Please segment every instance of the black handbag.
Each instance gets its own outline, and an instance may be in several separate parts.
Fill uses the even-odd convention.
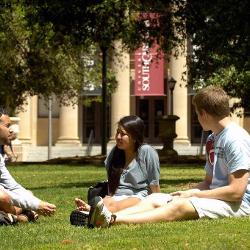
[[[89,204],[91,204],[91,200],[96,196],[99,196],[103,198],[104,197],[107,195],[108,195],[108,181],[101,181],[103,182],[98,182],[96,185],[92,186],[89,187],[87,195],[88,203]]]

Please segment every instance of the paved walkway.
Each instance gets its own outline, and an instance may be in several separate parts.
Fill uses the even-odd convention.
[[[90,149],[87,148],[87,146],[66,146],[60,146],[54,147],[53,145],[51,152],[51,159],[56,158],[71,157],[80,156],[78,157],[89,155],[100,155],[101,153],[101,148],[99,145],[95,145]],[[48,147],[44,146],[28,146],[23,148],[23,161],[26,162],[42,162],[48,160]],[[174,149],[178,152],[179,155],[200,155],[200,146],[198,145],[194,146],[174,145]],[[162,147],[163,146],[156,145],[152,145],[153,147],[157,149],[161,149]],[[107,150],[108,153],[111,149],[113,145],[108,145]]]

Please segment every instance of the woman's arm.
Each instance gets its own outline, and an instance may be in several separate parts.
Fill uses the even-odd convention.
[[[145,168],[147,172],[147,181],[152,192],[152,193],[156,192],[160,192],[160,187],[159,183],[160,175],[160,168],[159,157],[157,151],[150,146],[148,145],[144,145],[141,150],[142,156],[142,162],[143,162],[142,166],[145,166]]]
[[[160,185],[150,185],[151,192],[154,193],[160,193],[161,192],[160,187]]]

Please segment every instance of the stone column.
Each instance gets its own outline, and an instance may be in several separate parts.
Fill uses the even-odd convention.
[[[22,144],[31,144],[32,138],[32,129],[31,125],[32,111],[32,101],[31,103],[32,98],[28,96],[27,101],[27,105],[24,106],[24,111],[19,113],[18,116],[20,118],[19,125],[19,135],[18,137]]]
[[[78,144],[80,147],[80,142],[78,132],[78,105],[73,106],[72,105],[68,106],[61,106],[60,108],[59,129],[59,136],[56,143],[56,146],[66,146],[73,145],[77,146]]]
[[[116,73],[116,78],[118,82],[118,85],[116,91],[112,94],[111,101],[112,102],[111,109],[111,141],[114,140],[115,135],[117,126],[117,123],[121,117],[131,114],[130,113],[130,58],[128,53],[124,51],[121,50],[121,43],[117,41],[115,48],[115,54],[120,54],[120,56],[115,55],[113,59],[113,68]]]
[[[27,104],[23,106],[24,111],[23,112],[19,112],[18,116],[19,120],[19,129],[18,138],[20,143],[18,147],[16,146],[18,153],[18,160],[22,161],[26,161],[29,155],[30,150],[31,146],[36,146],[37,144],[37,103],[38,99],[37,95],[32,97],[28,97],[27,100]]]
[[[170,72],[169,72],[172,77],[176,80],[176,83],[175,88],[173,92],[173,114],[181,118],[176,122],[176,130],[177,138],[175,139],[175,143],[185,144],[186,145],[190,145],[190,140],[188,136],[188,90],[186,86],[187,82],[182,79],[182,76],[183,72],[187,70],[186,59],[186,53],[182,53],[177,59],[173,56],[171,57],[169,65]]]

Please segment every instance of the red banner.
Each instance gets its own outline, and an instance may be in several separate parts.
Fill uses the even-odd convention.
[[[144,44],[143,46],[135,51],[135,70],[134,93],[135,96],[160,96],[164,95],[164,55],[162,51],[159,51],[159,45],[155,44],[150,49],[148,45]]]

